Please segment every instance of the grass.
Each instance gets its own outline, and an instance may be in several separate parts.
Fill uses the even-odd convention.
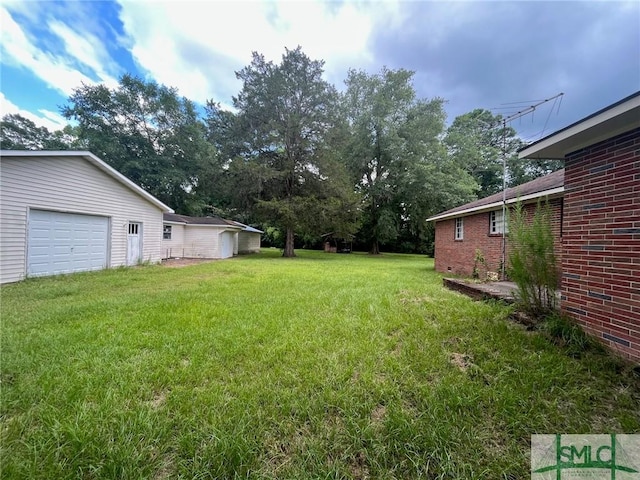
[[[408,255],[335,255],[303,251],[294,259],[281,259],[274,249],[258,255],[176,269],[153,266],[30,280],[2,287],[1,392],[1,478],[213,479],[218,478],[270,479],[528,478],[530,434],[640,432],[640,396],[637,380],[614,360],[596,352],[573,358],[540,333],[531,333],[508,321],[509,308],[497,303],[479,303],[444,289],[430,259]]]

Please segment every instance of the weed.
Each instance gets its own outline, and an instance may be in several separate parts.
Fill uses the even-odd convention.
[[[521,308],[533,315],[544,315],[555,310],[557,305],[556,292],[559,286],[559,281],[556,258],[554,248],[554,237],[551,224],[551,210],[548,204],[539,201],[532,216],[528,218],[524,207],[520,201],[511,213],[509,220],[509,238],[511,249],[509,256],[509,263],[508,276],[518,285],[518,300]]]
[[[595,350],[602,351],[602,346],[592,338],[587,335],[581,327],[575,321],[565,314],[558,312],[553,312],[544,318],[539,328],[561,346],[565,348],[570,355],[579,356],[587,350]]]

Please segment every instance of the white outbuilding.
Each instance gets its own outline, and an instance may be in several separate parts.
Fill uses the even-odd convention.
[[[238,234],[238,245],[237,249],[239,254],[244,254],[259,253],[261,246],[261,237],[264,232],[251,226],[234,221],[233,223],[244,228]]]
[[[160,261],[163,227],[163,214],[173,210],[88,151],[0,151],[0,283],[19,281],[27,277],[52,275],[138,264],[142,262],[156,263]]]
[[[163,258],[201,258],[220,259],[229,258],[240,253],[257,253],[260,249],[260,237],[261,231],[241,223],[213,216],[205,217],[195,217],[170,213],[166,213],[164,217],[162,252]]]

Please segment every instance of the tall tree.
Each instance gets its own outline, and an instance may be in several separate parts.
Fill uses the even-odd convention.
[[[504,126],[501,115],[493,115],[490,111],[483,109],[476,109],[468,113],[456,117],[448,129],[444,140],[453,159],[476,180],[479,187],[478,196],[482,198],[501,191],[503,184],[503,155],[509,160],[517,156],[518,149],[523,146],[514,129],[509,126]]]
[[[75,128],[68,125],[63,129],[52,132],[45,127],[39,127],[32,121],[19,114],[8,114],[3,116],[0,125],[1,134],[0,139],[2,149],[15,150],[19,149],[30,150],[64,150],[84,147],[82,143],[77,137],[77,133]]]
[[[479,187],[478,196],[482,198],[501,191],[503,186],[504,159],[507,167],[506,187],[519,185],[562,168],[562,162],[555,160],[522,160],[518,158],[518,150],[525,146],[524,142],[518,137],[515,129],[503,123],[503,117],[484,109],[476,109],[456,118],[448,129],[444,140],[453,159],[476,180]]]
[[[286,49],[280,64],[266,61],[263,55],[254,52],[252,63],[235,74],[243,83],[241,91],[233,100],[237,114],[224,114],[216,104],[209,104],[209,121],[211,138],[223,149],[228,174],[236,175],[242,190],[249,195],[262,217],[285,232],[285,247],[282,256],[294,256],[294,237],[296,232],[317,232],[349,214],[355,209],[350,207],[354,202],[344,170],[330,148],[327,139],[336,127],[336,106],[337,94],[334,87],[322,79],[324,61],[311,60],[299,47],[293,50]],[[353,228],[348,220],[341,224],[343,229]]]
[[[425,219],[435,214],[464,203],[475,198],[476,184],[471,176],[458,166],[447,154],[446,149],[441,140],[445,118],[440,100],[418,104],[402,131],[407,143],[408,158],[413,158],[401,179],[398,191],[401,208],[399,236],[395,243],[395,248],[401,251],[421,253],[433,253],[433,243],[435,232],[432,224],[426,223]]]
[[[383,68],[379,74],[370,75],[362,71],[351,70],[346,81],[347,88],[343,98],[344,106],[350,129],[350,139],[347,146],[347,158],[357,186],[363,197],[363,223],[359,235],[367,242],[371,254],[380,254],[380,245],[395,242],[404,231],[410,237],[427,237],[425,217],[442,202],[437,199],[456,188],[460,191],[452,195],[458,200],[467,199],[471,193],[472,184],[460,169],[447,163],[447,158],[439,140],[444,128],[443,100],[437,98],[429,101],[418,99],[412,84],[413,72],[401,69],[396,71]]]
[[[205,138],[205,126],[198,116],[192,101],[179,96],[175,89],[125,74],[120,80],[119,86],[112,90],[103,85],[89,86],[85,85],[74,90],[62,112],[65,117],[78,121],[78,133],[89,149],[115,168],[179,212],[187,214],[200,214],[205,207],[199,194],[208,187],[203,184],[208,172],[215,167],[215,151]]]
[[[260,197],[264,182],[273,178],[274,173],[267,163],[260,162],[256,154],[246,142],[246,136],[239,114],[224,109],[218,102],[208,101],[205,108],[206,112],[207,139],[216,149],[219,156],[220,168],[214,175],[210,182],[216,185],[215,192],[209,199],[209,203],[224,216],[233,217],[245,223],[255,223],[257,216],[255,207]]]

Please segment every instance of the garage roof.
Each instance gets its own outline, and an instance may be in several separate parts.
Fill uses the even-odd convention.
[[[163,211],[172,213],[175,211],[116,170],[95,155],[88,151],[50,151],[36,150],[32,151],[26,150],[0,150],[0,157],[38,157],[42,158],[55,157],[79,157],[84,159],[102,171],[127,187]]]

